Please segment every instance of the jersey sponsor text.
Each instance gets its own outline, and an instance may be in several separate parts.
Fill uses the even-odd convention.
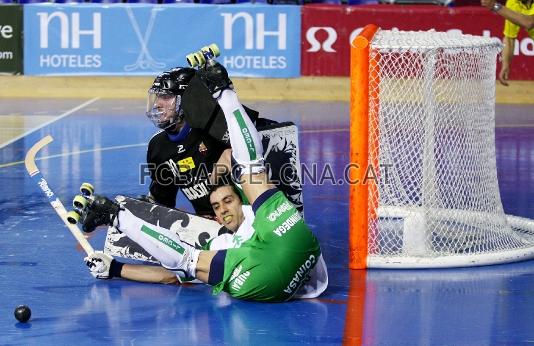
[[[298,222],[302,219],[301,214],[297,211],[292,215],[279,226],[274,230],[274,232],[277,236],[281,237],[288,231]]]
[[[230,281],[234,280],[235,278],[241,274],[242,269],[242,265],[240,265],[234,269],[230,278]]]
[[[272,222],[276,221],[284,212],[290,209],[291,209],[292,205],[287,201],[286,201],[276,208],[276,210],[270,213],[267,218]]]
[[[233,281],[232,284],[232,289],[236,291],[239,291],[242,287],[245,282],[250,276],[250,271],[245,271],[237,276]]]
[[[193,185],[192,187],[185,188],[181,188],[183,192],[189,200],[193,200],[208,196],[209,193],[208,188],[205,182],[201,182],[201,183]]]
[[[289,284],[283,291],[289,294],[294,293],[297,288],[299,288],[304,278],[305,279],[309,272],[316,262],[316,258],[314,255],[310,255],[308,259],[301,265],[295,274],[293,278]]]

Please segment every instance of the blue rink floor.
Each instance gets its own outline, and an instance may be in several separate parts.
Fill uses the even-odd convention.
[[[0,149],[0,345],[271,345],[296,344],[329,345],[514,345],[534,343],[534,261],[465,269],[423,270],[385,270],[351,271],[347,269],[347,238],[348,190],[346,185],[334,185],[329,179],[320,187],[305,181],[304,194],[307,221],[320,240],[329,271],[330,283],[328,290],[318,299],[277,304],[254,303],[235,300],[224,294],[213,296],[209,287],[202,285],[184,286],[136,283],[118,279],[95,281],[82,261],[84,255],[36,185],[29,177],[22,162],[28,149],[43,136],[50,134],[56,139],[41,152],[37,164],[53,190],[67,206],[83,181],[92,182],[99,193],[136,195],[146,193],[148,184],[140,184],[139,166],[145,161],[147,141],[156,130],[144,116],[144,102],[140,100],[97,100],[69,113],[87,100],[4,100],[0,101],[0,117],[7,114],[31,116],[22,126],[29,128],[43,123],[38,117],[64,116]],[[499,106],[497,110],[497,161],[503,205],[507,213],[534,219],[534,108],[530,106]],[[291,120],[300,127],[301,162],[308,164],[316,163],[319,170],[331,163],[334,174],[340,175],[348,159],[348,105],[344,103],[289,102],[285,103],[248,103],[266,116],[278,120]],[[18,304],[28,304],[32,310],[31,321],[23,325],[14,319],[13,311]],[[103,248],[105,231],[100,231],[89,240],[96,249]],[[177,206],[190,210],[182,198]]]

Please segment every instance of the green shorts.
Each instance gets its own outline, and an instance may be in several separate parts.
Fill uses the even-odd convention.
[[[214,293],[224,291],[237,298],[249,300],[277,302],[285,301],[291,298],[307,278],[308,274],[317,262],[321,253],[319,243],[303,220],[299,213],[282,192],[278,191],[263,202],[256,212],[253,224],[254,234],[248,241],[244,242],[240,248],[228,249],[224,262],[223,280],[214,287]]]

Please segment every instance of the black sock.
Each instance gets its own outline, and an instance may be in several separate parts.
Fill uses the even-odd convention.
[[[210,266],[210,271],[208,280],[208,284],[213,286],[219,283],[223,280],[224,269],[224,265],[226,254],[226,250],[219,250],[215,255],[212,260]]]

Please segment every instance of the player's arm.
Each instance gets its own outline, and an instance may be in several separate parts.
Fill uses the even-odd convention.
[[[156,159],[151,157],[151,153],[154,151],[153,146],[151,141],[147,153],[147,160],[151,181],[149,188],[149,194],[154,202],[165,206],[170,208],[174,208],[176,204],[176,196],[178,191],[178,187],[170,181],[163,181],[162,173],[158,170],[160,169]]]
[[[269,181],[266,172],[259,172],[254,174],[243,174],[239,178],[248,203],[252,204],[256,199],[259,196],[264,192],[274,187]],[[232,167],[232,149],[228,149],[223,152],[215,165],[210,178],[210,184],[216,184],[219,178],[227,175],[234,167]],[[255,166],[262,167],[263,163],[256,163]]]
[[[496,12],[503,17],[508,20],[515,24],[520,26],[527,30],[531,30],[534,26],[534,15],[525,15],[512,10],[507,8],[503,6]]]
[[[481,0],[481,4],[491,10],[497,13],[505,18],[503,34],[504,34],[503,41],[502,61],[501,68],[498,74],[498,79],[501,84],[505,86],[509,85],[508,81],[511,64],[514,52],[515,40],[518,34],[520,27],[512,17],[521,16],[521,14],[501,5],[494,0]],[[534,21],[534,16],[531,17]]]
[[[218,160],[214,165],[213,169],[210,176],[210,183],[214,185],[220,178],[227,175],[231,170],[231,153],[232,153],[231,149],[225,149],[222,153]]]
[[[153,283],[174,284],[179,282],[175,274],[164,268],[159,266],[146,265],[130,264],[124,264],[121,271],[121,277],[125,279],[136,281],[146,282]]]
[[[515,43],[515,38],[508,37],[504,36],[503,41],[504,45],[502,55],[502,62],[501,69],[499,73],[499,80],[502,85],[508,86],[508,83],[510,67],[513,56],[514,49]]]
[[[149,188],[149,194],[155,203],[171,208],[174,208],[176,204],[176,196],[179,188],[174,183],[167,166],[163,165],[162,158],[158,156],[158,146],[157,135],[150,140],[147,150],[146,160],[151,180]]]
[[[506,7],[502,7],[501,9],[496,12],[513,23],[518,25],[526,30],[530,30],[534,28],[534,16],[531,16],[513,11]]]
[[[122,278],[135,281],[153,283],[173,284],[179,282],[175,274],[160,266],[133,264],[127,264],[119,262],[109,255],[99,251],[96,251],[88,255],[84,260],[89,269],[92,276],[98,279]]]
[[[531,30],[534,26],[534,15],[525,15],[512,10],[504,6],[496,6],[496,0],[481,0],[481,5],[495,12],[511,22],[524,28],[527,30]]]

